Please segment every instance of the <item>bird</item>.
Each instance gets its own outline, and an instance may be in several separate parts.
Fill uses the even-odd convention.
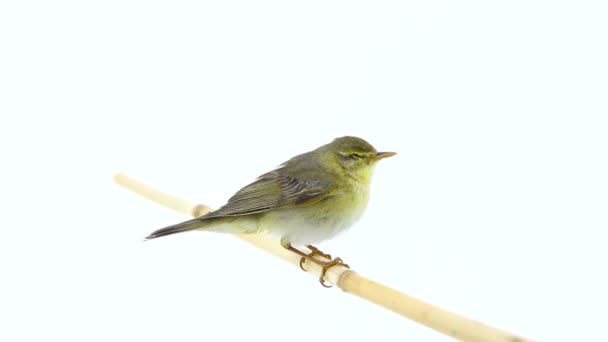
[[[349,266],[339,258],[325,262],[313,257],[318,255],[331,260],[331,255],[322,252],[314,245],[337,236],[348,229],[360,219],[367,207],[370,196],[370,186],[376,165],[379,160],[396,155],[396,152],[379,152],[369,143],[362,138],[351,136],[343,136],[336,139],[311,151],[296,156],[279,165],[276,169],[261,175],[256,180],[237,191],[223,206],[200,217],[192,219],[154,231],[144,239],[149,240],[174,234],[196,230],[236,234],[266,233],[277,239],[284,248],[301,256],[300,267],[304,269],[303,264],[306,259],[322,266],[320,281],[324,287],[332,287],[324,282],[325,271],[335,265]],[[310,253],[306,253],[293,246],[309,248]]]

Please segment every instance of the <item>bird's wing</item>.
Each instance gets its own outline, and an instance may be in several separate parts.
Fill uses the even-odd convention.
[[[217,210],[207,214],[204,218],[235,216],[239,216],[260,213],[274,209],[290,207],[311,205],[331,196],[336,191],[336,183],[321,174],[307,173],[305,177],[296,175],[287,175],[277,171],[273,171],[259,177],[256,181],[246,186],[240,190],[229,199],[228,203]]]

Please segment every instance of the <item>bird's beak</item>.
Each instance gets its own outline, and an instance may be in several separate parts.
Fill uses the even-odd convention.
[[[376,155],[372,157],[372,160],[376,161],[381,159],[386,158],[393,156],[397,154],[396,152],[379,152],[375,154]]]

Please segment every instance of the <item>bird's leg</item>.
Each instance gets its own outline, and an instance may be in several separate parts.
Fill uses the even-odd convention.
[[[320,256],[327,259],[332,259],[331,255],[321,252],[319,249],[311,245],[309,245],[305,246],[312,252],[308,255],[311,257],[316,256]]]
[[[322,267],[322,271],[319,280],[322,286],[328,288],[333,286],[328,284],[324,281],[324,277],[328,269],[334,266],[339,265],[349,268],[349,265],[345,264],[341,258],[336,258],[326,262],[314,258],[314,256],[319,255],[329,259],[331,259],[330,255],[320,252],[316,247],[312,246],[307,246],[311,251],[311,253],[307,254],[295,248],[289,244],[285,244],[284,247],[289,250],[301,256],[300,262],[300,266],[302,270],[306,271],[303,266],[304,260],[309,260]]]

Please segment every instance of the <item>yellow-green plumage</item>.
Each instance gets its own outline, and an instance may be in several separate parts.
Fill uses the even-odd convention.
[[[392,152],[377,152],[375,148],[362,139],[354,137],[341,137],[310,152],[299,155],[287,161],[276,169],[261,176],[254,182],[244,187],[231,197],[226,205],[202,217],[157,230],[146,238],[151,239],[176,233],[193,230],[201,230],[230,233],[251,233],[266,232],[278,238],[283,246],[314,244],[334,237],[347,229],[361,217],[368,203],[370,185],[376,163],[379,159],[394,155]]]

